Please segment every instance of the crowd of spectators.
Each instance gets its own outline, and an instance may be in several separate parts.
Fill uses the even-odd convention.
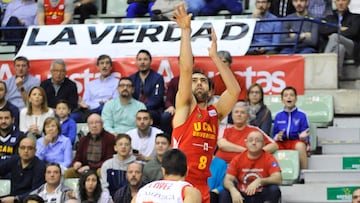
[[[10,196],[0,198],[1,202],[14,202],[23,200],[31,194],[37,194],[45,200],[57,199],[61,202],[70,199],[99,202],[129,202],[139,189],[146,183],[164,178],[161,172],[162,155],[170,148],[172,127],[171,119],[175,112],[175,98],[179,79],[175,76],[166,89],[163,77],[151,69],[152,61],[151,52],[141,49],[136,56],[137,73],[117,79],[113,74],[112,58],[107,55],[100,55],[97,60],[98,78],[88,83],[85,87],[84,96],[79,99],[76,84],[66,76],[66,65],[64,61],[57,59],[52,62],[50,68],[51,78],[41,81],[29,74],[30,63],[28,59],[22,56],[15,58],[14,63],[15,75],[0,83],[0,176],[12,180]],[[262,200],[278,200],[280,195],[278,186],[281,182],[280,167],[270,153],[280,149],[290,149],[299,151],[301,169],[306,169],[309,140],[309,123],[304,112],[296,107],[297,93],[295,88],[286,86],[281,93],[281,98],[285,108],[274,117],[274,126],[271,132],[271,113],[263,101],[264,93],[260,84],[253,84],[247,89],[242,78],[238,76],[237,80],[242,90],[237,103],[221,128],[217,145],[218,149],[213,160],[211,169],[216,175],[209,180],[211,199],[228,202],[230,197],[233,201],[255,195]],[[329,38],[324,51],[338,53],[342,60],[348,56],[357,58],[360,32],[359,16],[349,11],[349,0],[335,0],[336,12],[325,17],[329,22],[341,25],[339,30],[332,30],[307,22],[298,37],[294,32],[300,25],[294,21],[257,24],[255,30],[270,32],[285,30],[291,32],[285,36],[270,34],[267,38],[259,37],[258,41],[260,45],[268,39],[270,44],[293,40],[299,37],[299,53],[311,53],[317,51],[317,37]],[[276,18],[282,16],[303,18],[312,12],[317,13],[327,13],[325,1],[323,6],[316,4],[318,9],[310,10],[308,0],[293,0],[289,4],[274,8],[270,0],[256,0],[256,11],[247,17],[252,18]],[[208,78],[209,94],[206,98],[209,104],[224,92],[222,77],[216,74],[212,79]],[[263,177],[247,180],[246,184],[240,181],[238,185],[233,185],[234,181],[243,179],[247,175],[238,170],[239,167],[252,169],[255,165],[266,172],[257,175]],[[290,52],[271,47],[264,46],[249,50],[248,54],[269,54]],[[86,122],[90,133],[80,138],[76,146],[76,123]],[[73,191],[60,181],[61,175],[65,178],[79,178],[79,191]],[[226,51],[217,52],[224,66],[230,69],[232,61],[230,53]],[[128,1],[133,7],[134,12],[145,5]],[[92,2],[77,1],[75,10]],[[261,165],[256,160],[259,158],[268,160]],[[155,2],[149,1],[146,9]],[[51,2],[44,0],[44,4]],[[45,22],[48,17],[44,16]]]

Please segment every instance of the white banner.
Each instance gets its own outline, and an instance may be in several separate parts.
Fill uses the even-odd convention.
[[[29,27],[22,46],[18,54],[26,57],[30,59],[52,59],[61,58],[65,59],[78,58],[96,58],[103,53],[115,58],[130,56],[135,56],[140,49],[148,49],[153,56],[179,56],[180,28],[173,22],[168,22],[129,23],[111,24],[60,25],[33,26]],[[218,41],[218,50],[228,50],[234,56],[239,56],[244,55],[250,46],[256,21],[253,19],[229,19],[227,20],[200,20],[192,21],[192,40],[193,52],[195,56],[208,56],[208,48],[211,42],[211,27],[213,26],[217,35]]]

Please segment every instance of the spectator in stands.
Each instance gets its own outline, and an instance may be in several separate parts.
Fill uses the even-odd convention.
[[[327,43],[324,52],[327,53],[338,53],[338,77],[342,79],[343,68],[343,64],[345,57],[353,57],[356,61],[360,61],[360,47],[359,43],[360,37],[360,19],[359,15],[354,14],[350,12],[348,7],[351,0],[335,0],[336,10],[332,15],[328,15],[325,19],[328,23],[339,25],[339,28],[332,27],[324,25],[320,27],[319,31],[322,37],[327,40]]]
[[[117,134],[115,141],[114,149],[116,152],[113,157],[105,161],[101,167],[101,179],[102,187],[109,190],[111,196],[114,196],[114,193],[120,188],[127,185],[126,172],[128,165],[136,160],[136,158],[131,152],[131,137],[126,134]]]
[[[308,3],[308,10],[309,16],[316,18],[320,18],[321,19],[326,17],[327,15],[331,15],[332,13],[332,0],[309,0]]]
[[[128,184],[118,189],[113,197],[114,203],[130,203],[132,199],[136,194],[140,188],[144,185],[141,180],[142,178],[142,164],[135,162],[133,162],[128,165],[126,173],[126,178],[128,182]]]
[[[213,15],[217,15],[219,11],[223,10],[227,10],[233,15],[239,15],[241,14],[243,9],[242,2],[241,0],[207,0],[205,5],[201,10],[201,15],[211,16]]]
[[[247,101],[249,105],[249,124],[258,127],[268,135],[270,136],[271,134],[272,121],[271,112],[269,108],[264,104],[264,93],[263,89],[261,85],[257,83],[253,83],[248,89],[247,94]]]
[[[136,115],[136,128],[132,129],[125,134],[131,135],[130,136],[132,140],[132,148],[137,151],[137,153],[135,152],[136,159],[144,163],[152,159],[155,153],[155,139],[156,135],[163,132],[159,129],[155,127],[151,126],[153,124],[153,120],[149,111],[145,110],[139,110]]]
[[[29,61],[26,57],[22,56],[19,56],[15,58],[14,63],[15,75],[6,80],[7,92],[6,96],[6,100],[17,106],[19,110],[25,107],[26,102],[28,97],[27,93],[29,92],[32,87],[40,85],[40,80],[37,78],[29,74],[30,65]]]
[[[137,194],[134,198],[132,202],[134,203],[147,202],[163,202],[164,197],[170,197],[177,202],[182,202],[201,203],[201,195],[200,191],[190,184],[189,182],[185,181],[185,177],[187,174],[188,168],[186,155],[179,149],[171,149],[164,154],[161,170],[163,171],[164,180],[158,180],[154,182],[149,183],[140,189]],[[159,185],[164,187],[158,187]]]
[[[60,59],[56,59],[52,61],[50,68],[51,78],[42,81],[40,85],[45,91],[48,99],[48,107],[55,108],[58,101],[63,100],[67,101],[71,110],[77,109],[78,103],[78,93],[76,84],[66,76],[66,64],[64,60]]]
[[[115,135],[115,134],[124,133],[136,127],[135,121],[136,113],[142,109],[146,109],[146,106],[141,102],[137,100],[132,97],[134,90],[133,82],[129,77],[124,77],[119,80],[117,89],[119,96],[118,98],[115,98],[105,103],[101,116],[104,122],[104,126],[105,130]]]
[[[63,100],[59,100],[57,104],[56,105],[55,112],[56,116],[59,120],[61,125],[61,134],[70,139],[72,146],[75,142],[77,133],[77,125],[75,121],[71,118],[69,116],[71,110],[67,101]]]
[[[24,137],[24,134],[20,132],[14,123],[14,118],[13,113],[10,109],[6,108],[2,108],[1,110],[0,108],[0,163],[16,154],[18,154],[18,149],[20,140]]]
[[[151,8],[153,15],[151,19],[153,21],[170,21],[171,18],[172,20],[174,9],[175,11],[175,6],[180,3],[184,1],[182,0],[156,0]]]
[[[355,189],[352,194],[352,203],[360,203],[360,188],[356,189]]]
[[[271,0],[271,5],[269,9],[270,13],[271,13],[277,16],[278,17],[284,17],[290,14],[295,12],[295,8],[294,7],[291,0]]]
[[[226,89],[226,87],[222,78],[220,74],[218,73],[212,78],[214,85],[215,95],[220,96]],[[238,75],[234,73],[234,75],[239,84],[241,91],[239,95],[238,101],[246,101],[247,90],[246,85],[245,79]],[[218,55],[225,65],[230,69],[231,69],[232,59],[230,52],[226,51],[218,51]]]
[[[317,48],[318,38],[318,25],[315,23],[307,21],[302,21],[300,20],[309,15],[307,8],[308,0],[292,0],[292,3],[296,10],[296,12],[284,18],[298,18],[300,21],[283,21],[282,26],[284,32],[299,32],[297,33],[293,33],[285,34],[281,35],[281,41],[285,43],[297,43],[296,50],[292,47],[284,48],[280,51],[280,54],[289,54],[298,53],[305,54],[312,53],[316,52]],[[300,34],[298,37],[298,33]]]
[[[210,168],[211,175],[208,179],[208,185],[210,189],[210,203],[218,203],[219,201],[219,194],[224,190],[223,183],[224,178],[226,173],[227,168],[227,164],[224,160],[214,156],[211,163]]]
[[[129,5],[127,9],[127,13],[126,18],[130,18],[141,17],[145,15],[148,12],[151,18],[153,16],[152,9],[151,9],[154,4],[155,0],[127,0],[127,2]]]
[[[19,111],[18,107],[11,103],[12,102],[7,101],[6,97],[7,91],[8,93],[6,82],[1,80],[0,81],[0,110],[5,108],[10,110],[12,112],[12,116],[14,119],[14,123],[17,128],[18,128],[19,124]]]
[[[20,114],[20,130],[30,136],[37,138],[41,136],[43,129],[43,125],[46,118],[50,117],[54,117],[54,111],[48,107],[47,102],[47,98],[44,90],[41,86],[36,86],[31,89],[28,96],[28,100],[26,108],[21,109]]]
[[[37,3],[38,7],[37,8],[37,17],[38,25],[56,25],[60,24],[62,25],[66,24],[70,24],[72,21],[74,10],[73,0],[56,0],[52,1],[48,0],[38,0]]]
[[[147,183],[157,180],[159,180],[163,179],[163,175],[161,169],[162,160],[165,153],[165,152],[169,150],[171,141],[170,137],[168,134],[160,133],[156,135],[155,142],[155,148],[156,154],[153,159],[148,162],[144,165],[143,172],[142,182]]]
[[[281,196],[281,193],[278,185],[282,182],[281,171],[280,167],[276,159],[270,153],[263,150],[264,144],[263,135],[258,131],[253,131],[247,136],[246,145],[247,150],[242,153],[237,155],[229,164],[224,181],[224,188],[227,188],[220,195],[220,202],[278,202]]]
[[[45,172],[45,164],[35,156],[36,148],[35,142],[32,138],[26,137],[20,141],[19,150],[19,156],[14,156],[7,160],[0,163],[0,176],[3,176],[9,173],[11,174],[10,178],[11,182],[11,188],[10,195],[6,197],[0,198],[1,202],[9,202],[22,201],[29,193],[37,188],[45,182],[44,176]]]
[[[118,93],[117,89],[118,85],[118,80],[112,73],[113,65],[110,56],[106,55],[100,55],[97,60],[97,68],[100,73],[100,77],[88,83],[85,87],[84,95],[83,96],[83,100],[81,100],[79,104],[85,114],[83,120],[86,120],[86,111],[90,111],[92,113],[98,113],[100,116],[105,103],[110,100],[118,97]],[[76,119],[74,119],[78,122],[80,121]]]
[[[277,145],[275,143],[271,138],[258,128],[253,126],[248,125],[249,115],[249,106],[245,103],[237,103],[234,107],[232,113],[233,120],[234,122],[234,126],[228,127],[223,131],[219,133],[219,138],[217,142],[218,148],[218,152],[217,150],[216,156],[224,160],[228,163],[238,154],[242,152],[246,151],[247,147],[246,143],[246,139],[249,134],[254,131],[260,132],[263,137],[264,142],[264,146],[263,150],[267,151],[270,153],[272,153],[278,149]]]
[[[296,150],[299,152],[300,164],[300,169],[307,169],[307,146],[309,143],[309,123],[305,113],[301,110],[296,107],[297,96],[297,92],[295,88],[291,87],[285,87],[281,93],[281,98],[284,105],[284,110],[277,113],[274,119],[273,138],[276,142],[280,150],[289,149]]]
[[[136,63],[138,71],[130,76],[131,79],[135,88],[133,95],[134,98],[144,103],[151,114],[155,126],[158,126],[160,124],[161,114],[163,112],[164,104],[164,95],[165,89],[163,76],[150,69],[152,58],[150,52],[146,50],[140,50],[137,54],[136,59]]]
[[[72,190],[69,187],[65,186],[61,180],[62,176],[62,172],[61,167],[58,163],[48,163],[46,166],[45,175],[45,179],[46,183],[42,185],[38,188],[31,192],[30,194],[37,194],[47,202],[47,203],[58,202],[62,203],[69,199],[67,192]]]
[[[114,146],[115,141],[114,136],[103,129],[103,123],[99,114],[93,113],[88,118],[87,122],[89,130],[88,135],[81,138],[79,142],[78,148],[72,163],[72,168],[69,168],[65,173],[64,178],[78,178],[81,174],[90,169],[93,170],[99,170],[96,172],[100,175],[100,168],[104,161],[111,158],[115,152],[114,153],[114,148],[109,146]]]
[[[201,10],[205,5],[206,4],[206,0],[184,0],[186,3],[187,9],[187,13],[192,13],[194,18],[195,15],[196,16],[198,16]]]
[[[95,0],[75,0],[74,3],[74,14],[78,14],[80,15],[79,22],[80,24],[84,24],[85,20],[91,17],[89,16],[91,15],[97,15],[97,11],[98,9],[96,5],[95,4]]]
[[[110,195],[107,190],[102,190],[100,179],[96,171],[90,170],[86,170],[81,176],[79,180],[79,191],[75,194],[76,200],[77,198],[79,202],[85,202],[104,203],[112,203],[112,200]]]
[[[46,163],[52,163],[52,162],[60,164],[61,168],[65,170],[70,166],[72,159],[72,145],[70,139],[61,134],[61,126],[57,118],[53,117],[47,117],[44,122],[44,128],[43,126],[44,135],[37,140],[37,148],[36,155],[39,159],[44,161]]]
[[[26,27],[28,26],[37,24],[36,22],[37,6],[36,2],[32,0],[14,0],[8,4],[5,12],[4,17],[2,20],[2,27],[14,27],[14,26],[18,27],[22,26]],[[17,45],[15,46],[20,46],[23,39],[26,33],[26,29],[18,29],[16,30],[10,30],[4,32],[4,36],[5,40],[8,40],[8,44]],[[18,41],[12,41],[16,39]]]
[[[179,76],[175,76],[177,77],[173,77],[168,84],[165,96],[166,97],[165,104],[165,109],[161,116],[160,125],[160,127],[162,130],[170,135],[172,134],[172,119],[175,112],[175,100],[176,94],[178,90]]]
[[[38,195],[36,194],[32,194],[28,196],[24,199],[24,201],[22,202],[27,203],[45,203],[44,199]]]
[[[271,0],[255,0],[255,10],[252,14],[248,16],[249,18],[268,19],[276,19],[277,17],[269,12],[270,5],[272,5]],[[280,41],[280,34],[262,34],[260,35],[253,35],[253,37],[251,45],[258,45],[269,44],[267,45],[278,44]],[[257,33],[266,32],[264,33],[281,32],[281,22],[274,22],[260,22],[256,23],[255,30],[254,32]],[[277,48],[272,46],[266,47],[252,47],[248,50],[247,54],[251,55],[270,54],[274,54],[278,53]]]

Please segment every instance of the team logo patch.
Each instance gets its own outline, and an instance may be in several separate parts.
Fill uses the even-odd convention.
[[[10,137],[10,143],[15,143],[16,141],[16,137],[12,137],[11,139]]]
[[[278,168],[279,167],[278,163],[274,161],[274,162],[271,163],[272,167]]]
[[[199,119],[203,118],[202,117],[201,113],[197,113],[197,118]]]
[[[300,121],[300,119],[294,119],[294,125],[297,125],[295,126],[299,125]]]
[[[216,116],[217,114],[218,113],[214,110],[209,110],[211,111],[208,111],[209,116],[212,117]]]

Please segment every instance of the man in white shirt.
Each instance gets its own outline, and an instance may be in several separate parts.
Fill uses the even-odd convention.
[[[150,126],[154,123],[148,110],[139,110],[136,115],[136,124],[137,128],[131,130],[126,133],[126,134],[130,135],[131,139],[133,152],[137,159],[138,160],[143,162],[141,163],[144,163],[150,160],[154,157],[155,153],[155,139],[157,134],[162,133],[164,132],[156,127]]]

